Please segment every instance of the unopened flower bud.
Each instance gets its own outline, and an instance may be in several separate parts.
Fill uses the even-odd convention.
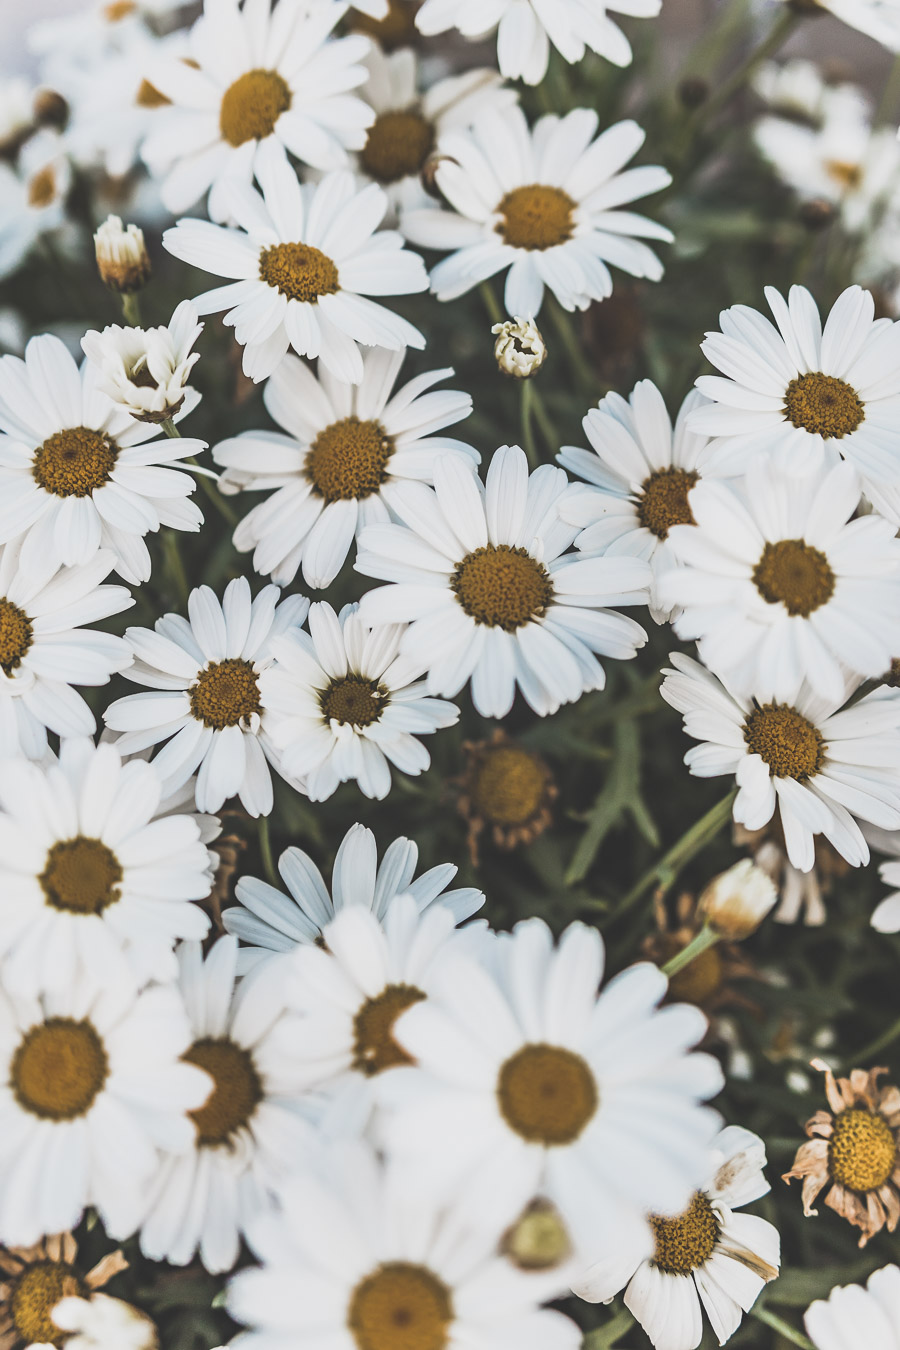
[[[547,349],[541,334],[533,320],[516,317],[515,319],[494,325],[491,331],[496,336],[494,355],[501,371],[518,379],[529,379],[539,371],[547,357]]]
[[[41,126],[47,126],[59,130],[63,130],[68,122],[69,111],[68,103],[62,95],[53,89],[45,87],[38,90],[34,96],[33,103],[33,112],[36,123]]]
[[[110,215],[94,236],[97,265],[102,280],[115,291],[124,294],[131,294],[142,289],[151,275],[152,267],[141,229],[132,223],[125,227],[119,217]]]
[[[805,228],[811,232],[817,232],[830,226],[835,219],[837,214],[834,205],[823,198],[816,198],[805,201],[800,205],[798,213],[800,221]]]
[[[73,1297],[63,1299],[52,1311],[52,1319],[63,1331],[76,1334],[66,1336],[65,1343],[71,1350],[160,1350],[157,1330],[153,1322],[133,1304],[95,1292],[90,1299]]]
[[[715,878],[701,895],[698,908],[708,924],[720,937],[730,940],[741,940],[753,933],[777,901],[777,889],[770,877],[750,859],[743,859]]]
[[[548,1200],[536,1199],[530,1203],[502,1240],[502,1250],[510,1260],[524,1270],[550,1270],[562,1264],[572,1255],[571,1242],[565,1226],[557,1210]]]
[[[191,350],[202,329],[194,305],[186,300],[178,306],[168,326],[148,329],[112,325],[100,332],[93,330],[84,335],[81,347],[98,372],[97,386],[118,407],[138,421],[157,424],[172,418],[180,411],[188,391],[188,377],[200,354]]]

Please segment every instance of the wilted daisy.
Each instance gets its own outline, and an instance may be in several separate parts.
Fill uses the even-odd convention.
[[[368,527],[361,536],[356,570],[392,583],[367,592],[360,605],[361,618],[374,626],[409,621],[400,650],[418,670],[427,670],[427,688],[434,695],[452,697],[470,680],[474,706],[483,716],[503,717],[511,710],[517,685],[531,708],[544,717],[589,690],[603,688],[606,676],[594,653],[629,660],[647,639],[641,626],[607,606],[645,604],[651,569],[643,560],[624,557],[582,559],[564,553],[578,530],[560,520],[559,507],[569,485],[564,471],[545,464],[529,475],[526,456],[519,447],[503,446],[492,457],[484,487],[457,456],[443,456],[434,465],[434,489],[411,483],[387,485],[383,492],[392,514],[402,523]]]
[[[799,870],[809,872],[815,861],[815,836],[822,834],[853,867],[867,864],[870,852],[857,821],[867,821],[888,829],[900,829],[900,698],[870,694],[848,707],[816,697],[805,684],[792,704],[739,696],[694,659],[678,653],[669,654],[675,669],[664,670],[662,697],[683,714],[686,734],[703,743],[687,752],[685,762],[696,777],[734,776],[739,790],[734,803],[734,820],[752,830],[762,828],[778,811],[788,857]]]
[[[295,4],[273,9],[270,2],[241,4],[241,0],[210,1],[190,32],[188,60],[173,60],[152,69],[150,81],[171,106],[159,112],[159,126],[151,132],[143,148],[144,158],[156,176],[165,176],[160,190],[165,206],[175,214],[188,209],[212,187],[209,206],[213,219],[227,219],[231,206],[222,188],[227,182],[249,185],[260,164],[263,145],[276,152],[286,171],[289,167],[287,152],[315,169],[331,170],[347,163],[347,149],[360,149],[374,114],[367,104],[350,92],[367,78],[361,62],[370,44],[361,36],[333,39],[331,32],[348,7],[328,0],[314,5]]]
[[[61,1301],[54,1310],[54,1321],[68,1333],[64,1343],[71,1350],[160,1350],[155,1324],[133,1304],[99,1293],[88,1298],[68,1297]]]
[[[81,342],[85,354],[97,369],[97,387],[119,410],[141,422],[160,423],[175,417],[182,407],[189,391],[188,377],[200,354],[191,350],[203,328],[191,301],[182,301],[175,310],[168,325],[148,329],[112,325],[100,332],[93,330],[86,333]]]
[[[358,191],[350,173],[329,174],[318,184],[301,187],[293,170],[265,145],[258,152],[256,171],[263,195],[247,185],[235,186],[228,199],[238,229],[228,229],[188,217],[164,233],[164,246],[177,257],[204,270],[233,279],[230,284],[205,293],[195,300],[199,314],[228,310],[224,322],[235,329],[235,338],[244,347],[243,372],[257,382],[271,375],[290,346],[301,356],[318,357],[338,380],[359,384],[365,372],[358,344],[400,351],[406,346],[423,348],[426,340],[410,323],[367,297],[409,294],[428,289],[422,258],[404,248],[402,236],[392,231],[376,232],[388,206],[385,193],[374,183]]]
[[[188,1151],[195,1131],[187,1112],[202,1106],[209,1092],[209,1078],[202,1070],[179,1059],[190,1043],[189,1025],[180,996],[175,986],[152,986],[139,994],[121,983],[98,990],[79,981],[68,993],[55,988],[40,1002],[0,992],[0,1105],[5,1123],[0,1142],[0,1242],[29,1245],[45,1234],[74,1228],[88,1204],[96,1209],[108,1235],[121,1239],[133,1233],[140,1216],[143,1189],[159,1166],[159,1148]]]
[[[32,137],[21,151],[16,168],[0,161],[0,277],[8,275],[15,270],[42,236],[59,228],[65,219],[65,203],[71,184],[71,169],[62,137],[46,129]]]
[[[465,456],[474,470],[479,453],[465,442],[439,433],[471,414],[472,398],[461,391],[432,388],[454,373],[451,368],[423,373],[393,392],[406,352],[375,349],[364,354],[362,382],[352,386],[334,376],[321,362],[317,379],[305,364],[292,355],[285,357],[265,385],[262,401],[285,434],[248,431],[218,443],[213,452],[215,462],[226,469],[219,482],[222,492],[267,491],[272,495],[245,515],[235,530],[234,543],[240,551],[254,550],[254,568],[282,585],[292,582],[301,564],[306,585],[317,589],[330,585],[345,562],[353,542],[366,525],[387,523],[392,519],[381,490],[391,481],[407,479],[432,483],[434,460],[451,451]]]
[[[615,392],[607,395],[583,418],[583,427],[593,452],[565,445],[557,457],[564,468],[592,485],[589,491],[571,494],[560,507],[566,521],[582,529],[575,542],[583,554],[641,557],[650,563],[653,574],[650,609],[656,623],[672,618],[672,609],[659,599],[659,578],[675,564],[668,538],[673,525],[694,523],[688,495],[701,478],[696,464],[708,440],[687,430],[688,415],[705,401],[695,391],[688,395],[680,408],[674,428],[659,389],[648,379],[636,385],[627,400]]]
[[[638,277],[660,280],[663,266],[642,237],[671,242],[673,236],[667,228],[621,207],[667,186],[671,180],[667,170],[652,165],[621,171],[642,145],[646,135],[634,121],[622,121],[596,136],[599,119],[595,111],[579,107],[562,118],[547,114],[530,130],[521,108],[485,111],[471,131],[448,131],[439,140],[435,183],[451,207],[406,211],[400,224],[407,239],[422,247],[455,251],[432,270],[431,285],[440,300],[452,300],[508,267],[504,299],[509,315],[537,316],[547,285],[566,310],[583,310],[612,293],[613,285],[608,263]]]
[[[856,1350],[862,1344],[869,1350],[900,1350],[900,1269],[895,1265],[890,1265],[872,1273],[864,1290],[859,1284],[833,1288],[826,1300],[818,1300],[811,1304],[804,1317],[805,1327],[817,1350]]]
[[[720,474],[742,475],[756,453],[768,452],[789,472],[802,473],[843,456],[857,469],[864,491],[876,509],[896,524],[900,521],[900,490],[896,482],[900,440],[900,328],[888,319],[875,320],[873,295],[854,285],[843,292],[832,309],[823,330],[816,302],[805,287],[792,286],[788,302],[771,286],[765,292],[778,328],[756,311],[740,304],[720,313],[722,333],[707,333],[702,351],[723,376],[700,376],[696,385],[714,404],[694,411],[690,419],[690,429],[714,438],[704,459]]]
[[[278,869],[289,895],[254,877],[242,876],[234,889],[239,904],[226,909],[222,915],[225,928],[249,945],[238,954],[238,969],[242,974],[273,953],[291,951],[298,945],[321,944],[325,927],[348,906],[361,906],[382,921],[392,900],[401,893],[412,897],[420,914],[437,905],[449,910],[457,924],[472,916],[485,902],[484,894],[476,888],[446,889],[459,870],[454,864],[440,864],[415,877],[419,849],[414,841],[401,837],[391,841],[379,865],[373,832],[361,824],[352,825],[336,850],[330,889],[312,858],[297,847],[287,848],[278,861]]]
[[[268,759],[270,750],[264,727],[258,675],[272,659],[272,639],[302,624],[309,604],[305,597],[294,595],[279,603],[279,588],[268,585],[252,600],[248,581],[241,577],[229,582],[221,602],[207,585],[193,589],[188,599],[188,621],[176,614],[165,614],[152,629],[129,628],[125,635],[135,657],[127,678],[148,687],[148,692],[127,696],[112,703],[103,714],[108,727],[123,734],[117,744],[125,755],[167,741],[152,761],[167,794],[180,787],[197,771],[196,804],[201,812],[216,812],[231,796],[238,796],[251,816],[268,815],[274,802]]]
[[[819,8],[832,14],[851,27],[871,37],[892,51],[900,51],[900,5],[897,0],[804,0],[805,4],[814,9]]]
[[[67,1231],[45,1237],[31,1247],[0,1247],[0,1343],[4,1350],[19,1350],[35,1343],[56,1345],[60,1340],[61,1324],[56,1322],[54,1314],[58,1303],[65,1297],[88,1297],[128,1266],[120,1251],[114,1251],[88,1269],[84,1261],[79,1259],[78,1244],[71,1233]]]
[[[176,939],[206,936],[209,918],[196,902],[210,891],[209,857],[196,820],[185,814],[160,815],[163,791],[155,767],[138,759],[123,765],[117,749],[107,743],[95,748],[87,737],[62,741],[58,760],[39,765],[22,760],[5,762],[0,780],[0,892],[0,959],[5,987],[31,995],[73,987],[74,981],[108,984],[123,980],[172,979],[176,969],[172,952]]]
[[[616,1253],[612,1260],[587,1269],[574,1283],[574,1293],[592,1302],[608,1301],[625,1286],[624,1303],[646,1332],[656,1350],[697,1350],[703,1335],[703,1309],[721,1346],[732,1336],[768,1281],[777,1278],[780,1264],[780,1241],[777,1229],[762,1218],[734,1212],[770,1192],[763,1171],[766,1161],[764,1140],[743,1127],[728,1126],[719,1133],[711,1148],[713,1163],[709,1180],[695,1192],[685,1212],[675,1218],[650,1217],[654,1241],[653,1256],[630,1269],[626,1253]]]
[[[457,806],[468,825],[468,844],[473,863],[477,865],[480,834],[487,829],[495,848],[511,850],[531,842],[546,830],[552,819],[552,805],[559,793],[552,772],[541,756],[520,742],[513,740],[497,727],[489,741],[463,742],[465,773],[460,779]]]

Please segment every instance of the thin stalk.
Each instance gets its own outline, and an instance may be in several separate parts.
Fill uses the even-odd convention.
[[[121,294],[122,307],[126,325],[133,327],[141,327],[142,325],[140,302],[137,293]]]
[[[533,420],[535,392],[531,379],[522,379],[520,385],[522,443],[531,469],[535,469],[540,464],[540,458],[534,436]]]
[[[873,123],[876,127],[885,123],[895,124],[897,106],[900,101],[900,53],[895,58],[883,89]]]
[[[186,607],[190,590],[178,544],[178,536],[174,530],[167,528],[163,532],[163,545],[167,569],[170,572],[174,589],[182,607]]]
[[[589,391],[593,391],[597,383],[597,376],[588,363],[574,330],[571,317],[562,307],[554,296],[549,296],[547,307],[551,321],[561,341],[577,381]]]
[[[670,978],[690,964],[695,959],[718,942],[721,936],[711,928],[705,925],[685,947],[662,966],[662,972]]]
[[[778,52],[800,22],[801,15],[785,7],[769,31],[732,73],[696,111],[691,119],[692,131],[700,124],[716,116],[744,86],[762,63],[768,58]]]
[[[273,887],[280,888],[281,883],[275,863],[272,849],[268,816],[262,815],[258,818],[258,840],[263,868],[267,880]]]
[[[184,456],[184,462],[200,470],[197,477],[200,488],[217,511],[232,529],[238,524],[238,518],[217,489],[213,485],[194,456]],[[182,439],[181,434],[173,420],[169,418],[162,422],[161,426],[167,437],[175,439]]]
[[[479,289],[492,324],[499,324],[504,322],[504,315],[497,299],[490,281],[486,280],[480,284]]]
[[[853,1055],[851,1059],[846,1060],[848,1064],[857,1065],[869,1060],[900,1038],[900,1018],[892,1024],[878,1037]]]
[[[654,887],[663,895],[674,883],[683,867],[713,839],[731,818],[732,806],[738,789],[734,788],[698,821],[672,846],[658,863],[641,877],[620,902],[614,913],[615,918],[626,912]]]
[[[789,1323],[764,1307],[760,1308],[754,1307],[751,1311],[751,1315],[757,1320],[767,1325],[793,1344],[800,1347],[804,1350],[817,1350],[812,1342],[801,1332],[796,1329]]]
[[[558,433],[547,411],[539,389],[535,387],[533,406],[534,417],[546,442],[551,459],[553,458],[559,448],[559,438]]]

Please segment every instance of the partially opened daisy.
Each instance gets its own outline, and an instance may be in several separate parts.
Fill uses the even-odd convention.
[[[811,0],[812,5],[830,13],[851,27],[879,42],[891,51],[900,51],[900,3],[896,0]]]
[[[560,503],[569,486],[564,471],[545,464],[529,475],[526,457],[521,448],[502,446],[492,457],[484,487],[457,456],[444,456],[434,463],[434,490],[420,484],[387,484],[383,495],[399,523],[368,527],[361,536],[356,570],[392,583],[367,592],[360,604],[361,619],[374,626],[409,621],[400,650],[418,670],[427,670],[428,693],[452,698],[470,679],[474,705],[483,716],[503,717],[511,710],[517,686],[530,706],[542,717],[604,685],[606,676],[594,653],[629,660],[646,640],[644,629],[609,606],[645,604],[651,569],[645,560],[628,557],[582,558],[564,554],[578,530],[560,519]]]
[[[221,602],[208,586],[197,587],[188,597],[188,620],[177,614],[165,614],[152,629],[130,627],[125,634],[135,658],[127,678],[148,687],[148,692],[125,696],[109,706],[103,716],[109,729],[123,733],[117,744],[124,755],[167,741],[152,761],[167,794],[179,788],[197,771],[196,804],[201,812],[216,812],[231,796],[238,796],[251,816],[268,815],[274,802],[268,759],[271,750],[265,733],[259,681],[260,671],[271,662],[273,638],[302,624],[309,606],[305,597],[294,595],[279,603],[278,587],[266,586],[253,600],[246,577],[229,582]]]
[[[331,32],[348,7],[345,3],[290,4],[277,8],[268,0],[209,0],[190,33],[188,59],[161,63],[151,71],[151,83],[171,105],[159,113],[159,127],[152,130],[143,147],[143,157],[156,175],[165,177],[160,190],[164,204],[174,214],[188,209],[212,187],[209,206],[214,219],[226,219],[229,207],[223,184],[252,181],[263,145],[277,152],[287,170],[287,152],[315,169],[328,170],[346,165],[348,149],[361,149],[373,115],[367,104],[350,92],[364,82],[367,74],[360,62],[370,47],[361,35],[335,39]]]
[[[508,269],[504,299],[509,314],[534,318],[540,310],[546,285],[566,310],[583,310],[612,293],[611,264],[635,276],[660,280],[664,267],[642,238],[672,242],[672,232],[648,218],[620,208],[669,185],[670,173],[656,165],[622,170],[643,144],[645,133],[634,121],[622,121],[596,136],[599,118],[595,111],[579,107],[562,118],[547,114],[530,130],[521,108],[485,111],[471,131],[450,131],[440,137],[435,182],[451,209],[430,208],[405,212],[400,225],[408,240],[428,249],[455,250],[432,270],[431,287],[441,301],[456,298],[488,278]]]
[[[200,315],[227,310],[224,322],[235,329],[235,338],[244,347],[243,372],[257,382],[270,376],[290,347],[301,356],[318,357],[338,380],[358,384],[365,374],[359,344],[399,351],[407,346],[423,348],[426,340],[416,328],[368,296],[394,296],[424,291],[428,284],[422,258],[404,248],[403,238],[394,231],[377,231],[387,208],[387,195],[374,183],[358,191],[350,173],[329,174],[316,185],[301,186],[292,168],[266,145],[258,153],[256,172],[263,194],[244,184],[229,191],[229,208],[238,228],[230,229],[187,217],[163,235],[167,251],[201,269],[233,280],[200,296],[195,302]]]
[[[176,308],[168,325],[147,329],[112,325],[99,332],[91,329],[82,339],[82,347],[87,357],[96,366],[98,387],[122,411],[141,422],[160,423],[174,417],[181,410],[190,391],[187,379],[200,354],[191,350],[203,328],[190,301],[182,301]]]
[[[720,1345],[730,1339],[768,1281],[777,1278],[780,1264],[780,1241],[777,1229],[763,1218],[733,1212],[769,1193],[770,1187],[762,1172],[766,1161],[764,1140],[740,1126],[727,1126],[711,1145],[713,1162],[709,1179],[696,1191],[684,1213],[674,1218],[650,1217],[655,1246],[652,1257],[629,1271],[626,1253],[586,1270],[573,1285],[575,1293],[591,1302],[608,1301],[625,1286],[624,1302],[648,1335],[656,1350],[697,1350],[703,1334],[703,1309]]]
[[[870,852],[857,821],[867,821],[889,830],[900,826],[900,696],[872,693],[845,708],[843,699],[827,702],[804,685],[791,703],[739,696],[696,660],[674,652],[661,689],[662,697],[683,714],[686,734],[703,743],[688,751],[684,761],[697,777],[734,775],[738,790],[733,809],[734,820],[752,830],[761,828],[778,812],[790,863],[807,873],[815,863],[814,836],[822,834],[853,867],[867,864]],[[847,695],[857,686],[850,682]]]
[[[248,945],[238,954],[238,970],[243,973],[274,953],[291,951],[297,944],[321,944],[325,927],[347,906],[361,906],[382,921],[392,900],[399,894],[411,895],[420,913],[438,905],[449,910],[458,925],[483,906],[485,895],[476,888],[447,889],[459,868],[446,862],[415,876],[419,850],[415,842],[403,837],[393,840],[378,863],[376,840],[371,830],[358,823],[350,828],[337,848],[330,889],[310,855],[295,847],[287,848],[278,861],[278,869],[288,894],[253,876],[241,876],[234,890],[239,903],[223,911],[223,925]]]
[[[900,1350],[900,1267],[889,1265],[874,1272],[869,1278],[865,1287],[855,1284],[833,1288],[826,1300],[818,1300],[811,1304],[804,1317],[806,1330],[817,1350],[857,1350],[861,1344],[868,1350]]]
[[[235,548],[254,551],[254,568],[283,586],[293,580],[300,566],[307,586],[325,588],[335,579],[360,531],[367,525],[388,523],[391,517],[382,490],[391,481],[408,479],[432,483],[435,459],[451,451],[463,455],[474,470],[480,455],[471,445],[440,433],[471,414],[472,398],[461,391],[432,388],[453,373],[452,369],[424,372],[393,391],[406,354],[377,348],[364,353],[362,381],[354,386],[335,377],[321,361],[317,379],[304,362],[289,354],[266,382],[262,401],[283,432],[245,431],[214,446],[214,460],[226,470],[219,480],[222,492],[266,491],[271,495],[242,518],[234,533]]]
[[[874,319],[874,296],[855,285],[839,296],[823,328],[814,298],[803,286],[792,286],[787,303],[777,290],[767,286],[765,294],[778,328],[749,306],[737,305],[721,313],[722,333],[708,333],[701,349],[722,376],[700,376],[696,385],[713,403],[692,413],[690,429],[712,437],[707,458],[719,474],[742,475],[755,453],[768,452],[790,472],[805,472],[843,456],[857,469],[864,491],[876,508],[894,523],[900,523],[900,488],[897,484],[900,442],[900,328],[888,319]]]
[[[0,361],[0,544],[24,535],[20,557],[22,570],[47,581],[60,566],[87,563],[102,546],[116,554],[116,572],[135,585],[149,579],[152,565],[144,537],[162,526],[197,532],[204,519],[198,507],[188,499],[196,486],[186,459],[203,451],[206,443],[191,438],[153,439],[159,432],[117,409],[97,387],[94,367],[86,360],[80,370],[60,339],[44,334],[28,342],[24,361],[8,355]]]
[[[6,1350],[20,1350],[35,1343],[54,1345],[60,1338],[61,1326],[53,1316],[57,1305],[64,1297],[88,1297],[128,1266],[121,1251],[113,1251],[93,1265],[80,1256],[77,1242],[70,1231],[46,1236],[29,1247],[0,1247],[0,1342]]]

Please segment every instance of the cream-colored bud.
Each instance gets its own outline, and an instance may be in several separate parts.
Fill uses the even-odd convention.
[[[550,1202],[542,1199],[535,1199],[527,1207],[505,1235],[501,1244],[504,1254],[515,1264],[525,1270],[550,1270],[562,1265],[572,1255],[572,1247],[568,1232],[558,1211]]]
[[[515,319],[494,325],[491,331],[496,336],[494,354],[501,371],[518,379],[531,378],[539,371],[547,357],[547,348],[540,332],[533,320],[516,317]]]
[[[753,933],[775,904],[778,896],[777,888],[765,871],[750,859],[743,859],[713,879],[700,897],[698,909],[713,930],[725,939],[740,940]]]
[[[121,294],[131,294],[140,290],[149,279],[152,269],[143,234],[138,226],[130,223],[126,228],[119,217],[110,215],[94,235],[96,260],[101,279],[109,286]]]

